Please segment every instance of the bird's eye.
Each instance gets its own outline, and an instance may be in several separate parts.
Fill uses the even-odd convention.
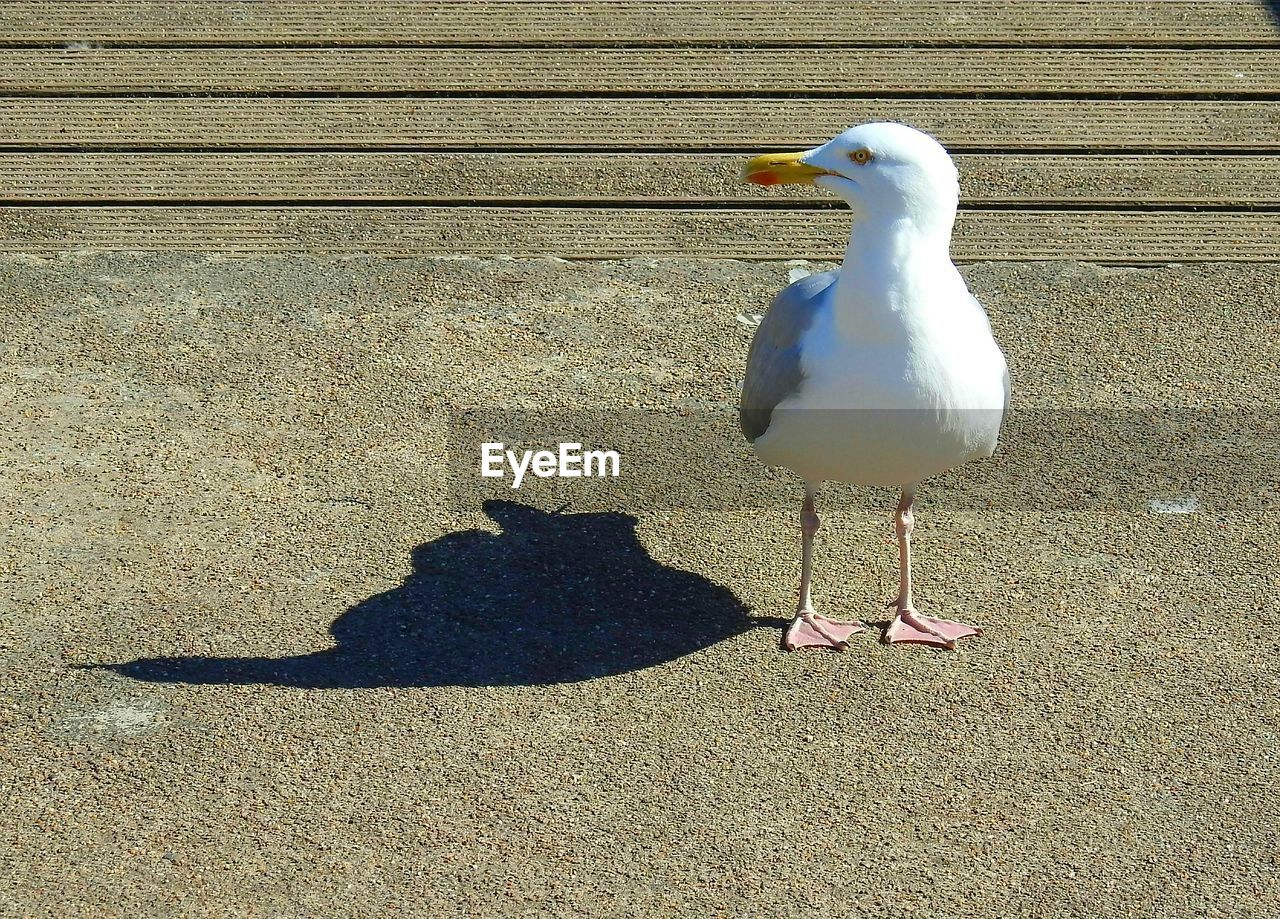
[[[872,152],[864,147],[853,151],[849,156],[853,163],[860,165],[864,165],[871,161],[873,157]]]

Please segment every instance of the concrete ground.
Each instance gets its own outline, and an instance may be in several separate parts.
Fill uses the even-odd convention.
[[[5,506],[0,603],[0,914],[8,916],[966,916],[1260,916],[1280,899],[1276,557],[1280,266],[1213,265],[1124,271],[1069,264],[988,264],[965,269],[1011,359],[1017,406],[1000,455],[924,489],[917,525],[921,609],[979,622],[989,630],[956,653],[881,647],[869,632],[844,655],[779,651],[798,569],[796,484],[755,464],[737,432],[734,407],[751,321],[799,265],[703,261],[403,260],[81,254],[0,259],[0,498]],[[821,611],[882,621],[896,573],[888,494],[827,487],[815,595]],[[479,487],[468,437],[495,429],[513,443],[536,429],[624,450],[620,481]]]

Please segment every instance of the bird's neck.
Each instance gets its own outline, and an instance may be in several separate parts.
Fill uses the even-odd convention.
[[[922,222],[908,215],[888,220],[857,215],[855,220],[835,291],[836,326],[840,332],[854,340],[896,340],[910,335],[915,324],[922,321],[921,306],[930,302],[928,292],[958,276],[950,258],[951,220]]]

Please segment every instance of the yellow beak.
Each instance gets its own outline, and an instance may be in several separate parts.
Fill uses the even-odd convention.
[[[809,151],[796,153],[766,154],[754,157],[745,164],[743,171],[743,179],[750,183],[767,186],[779,184],[812,184],[818,176],[832,174],[828,171],[802,163],[801,160]]]

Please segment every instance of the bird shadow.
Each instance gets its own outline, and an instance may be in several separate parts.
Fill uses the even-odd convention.
[[[512,501],[486,501],[483,510],[502,527],[498,534],[482,530],[457,531],[415,547],[411,571],[400,585],[349,608],[331,625],[334,646],[306,654],[283,657],[163,657],[96,666],[139,680],[195,684],[265,684],[311,688],[543,685],[574,682],[634,671],[667,662],[753,628],[781,624],[777,618],[754,618],[731,591],[701,576],[654,561],[636,536],[637,518],[619,513],[550,514]]]

